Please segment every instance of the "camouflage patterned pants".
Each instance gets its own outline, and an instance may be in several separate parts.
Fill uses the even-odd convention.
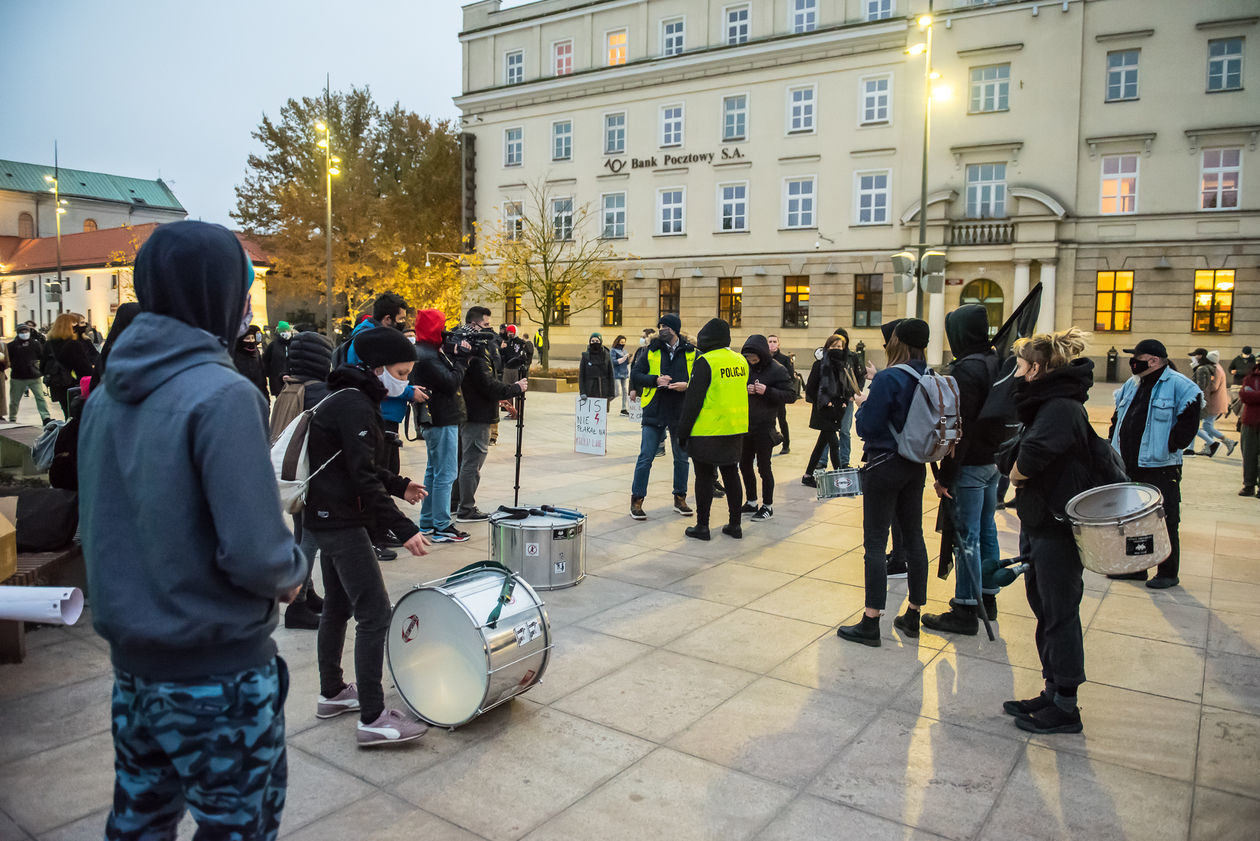
[[[288,687],[288,671],[283,659],[279,657],[269,664],[237,673],[192,681],[169,682],[147,681],[116,669],[112,701],[112,726],[115,748],[116,780],[113,809],[108,819],[105,837],[111,841],[156,841],[176,838],[176,828],[187,806],[198,823],[197,841],[253,841],[276,838],[285,798],[287,775],[283,706]]]

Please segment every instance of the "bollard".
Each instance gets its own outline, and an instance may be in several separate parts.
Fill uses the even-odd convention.
[[[1113,345],[1108,352],[1106,358],[1106,381],[1110,383],[1114,383],[1118,382],[1118,361],[1119,355],[1117,350]]]
[[[855,348],[861,368],[865,370],[866,363],[865,346],[864,341],[859,340]]]

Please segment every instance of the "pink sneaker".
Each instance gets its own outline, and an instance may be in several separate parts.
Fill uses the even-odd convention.
[[[320,719],[327,719],[349,712],[358,711],[360,707],[357,691],[356,683],[348,683],[342,691],[332,698],[326,698],[320,694],[318,701],[316,717]]]
[[[385,709],[377,719],[370,724],[364,724],[361,720],[357,724],[357,742],[359,747],[367,747],[402,743],[420,738],[427,732],[427,726],[394,709]]]

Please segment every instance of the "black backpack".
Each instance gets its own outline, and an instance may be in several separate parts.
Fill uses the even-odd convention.
[[[991,386],[978,415],[975,432],[968,432],[968,436],[997,451],[1011,442],[1019,433],[1021,426],[1016,409],[1016,381],[1014,376],[1017,360],[1015,356],[1011,356],[999,363],[995,356],[990,366]]]

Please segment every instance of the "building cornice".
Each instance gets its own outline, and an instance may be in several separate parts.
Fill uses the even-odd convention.
[[[1095,36],[1096,42],[1106,42],[1122,40],[1130,40],[1149,37],[1153,36],[1155,29],[1141,29],[1139,30],[1134,30],[1110,33],[1102,33]]]
[[[1226,28],[1233,29],[1254,25],[1260,22],[1260,16],[1249,16],[1242,17],[1204,21],[1199,22],[1195,24],[1197,30],[1220,29]]]
[[[968,58],[978,56],[998,53],[1020,51],[1025,47],[1023,42],[1010,43],[958,50],[956,54],[960,58]]]
[[[1219,138],[1233,135],[1237,136],[1248,135],[1248,149],[1254,152],[1257,146],[1257,140],[1260,135],[1260,125],[1245,125],[1210,127],[1188,129],[1184,132],[1190,143],[1189,153],[1193,154],[1197,153],[1202,139],[1207,138]]]
[[[1091,159],[1098,155],[1098,146],[1112,144],[1142,144],[1145,156],[1150,156],[1153,142],[1157,135],[1157,131],[1085,137],[1084,141],[1089,148],[1089,155]]]
[[[966,155],[1006,152],[1010,155],[1012,164],[1018,164],[1018,158],[1023,146],[1023,141],[1003,141],[972,144],[963,144],[950,147],[950,151],[955,160],[955,169],[961,168],[962,158]]]

